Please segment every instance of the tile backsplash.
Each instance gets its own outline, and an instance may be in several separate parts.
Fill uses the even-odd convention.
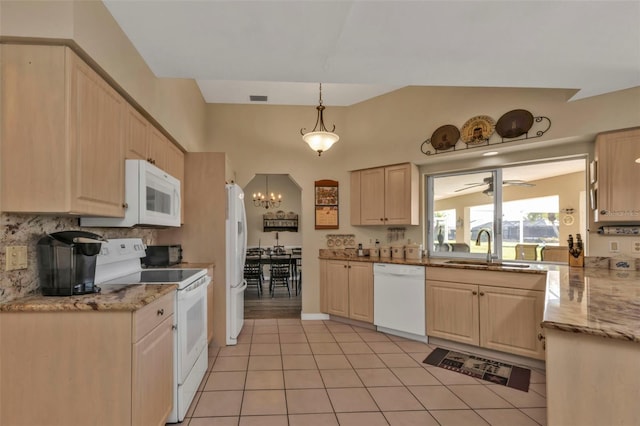
[[[155,244],[157,229],[131,228],[79,228],[77,217],[34,215],[14,214],[2,213],[0,217],[2,225],[0,232],[0,303],[16,299],[37,292],[39,288],[37,265],[36,246],[38,240],[48,233],[70,230],[84,230],[101,235],[106,238],[117,238],[140,237],[147,244]],[[6,259],[5,261],[6,246],[27,246],[28,264],[27,269],[9,271],[5,271]]]

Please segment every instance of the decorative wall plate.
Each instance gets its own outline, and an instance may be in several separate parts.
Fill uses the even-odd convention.
[[[498,120],[495,127],[496,133],[504,138],[515,138],[528,132],[531,128],[533,124],[534,118],[531,112],[523,109],[516,109],[503,114]]]
[[[484,115],[479,116],[467,120],[461,129],[461,138],[467,145],[474,145],[486,142],[494,132],[495,128],[495,122],[491,117]]]
[[[456,126],[450,125],[444,125],[435,130],[430,140],[431,145],[438,150],[446,150],[454,147],[457,142],[460,138],[460,132]]]
[[[574,217],[571,215],[565,215],[562,220],[564,225],[570,226],[571,225],[574,223]]]

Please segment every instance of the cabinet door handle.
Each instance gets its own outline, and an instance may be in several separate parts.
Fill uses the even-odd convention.
[[[158,309],[157,311],[157,315],[160,316],[162,316],[164,313],[164,309],[162,308],[163,309]]]
[[[546,338],[542,333],[538,333],[537,337],[539,341],[541,341],[542,342],[543,350],[546,350]]]
[[[477,295],[479,293],[476,291],[472,291],[473,296],[474,295]]]
[[[479,294],[481,295],[479,296],[484,296],[485,294],[485,293],[481,291]]]
[[[124,209],[128,209],[128,202],[127,204],[126,202],[122,204],[122,206]]]
[[[380,218],[380,221],[384,221],[384,218]]]
[[[600,214],[603,215],[607,215],[608,211],[604,209],[602,209],[601,211],[600,209]]]

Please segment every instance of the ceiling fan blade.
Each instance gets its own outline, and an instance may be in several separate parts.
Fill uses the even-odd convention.
[[[471,183],[467,184],[464,185],[468,185],[466,187],[455,190],[454,192],[458,192],[470,189],[476,187],[485,185],[485,183]]]
[[[504,180],[503,185],[523,186],[530,187],[534,186],[536,185],[525,181],[519,180]]]

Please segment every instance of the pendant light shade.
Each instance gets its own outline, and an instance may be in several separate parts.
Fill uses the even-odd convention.
[[[339,136],[332,131],[335,130],[335,124],[330,132],[325,126],[323,119],[323,112],[325,108],[322,103],[322,85],[320,82],[320,87],[319,104],[316,108],[318,112],[316,124],[311,132],[304,133],[305,128],[302,128],[300,132],[303,136],[303,140],[310,146],[310,148],[317,152],[319,156],[325,151],[331,148],[331,146],[339,140]]]

